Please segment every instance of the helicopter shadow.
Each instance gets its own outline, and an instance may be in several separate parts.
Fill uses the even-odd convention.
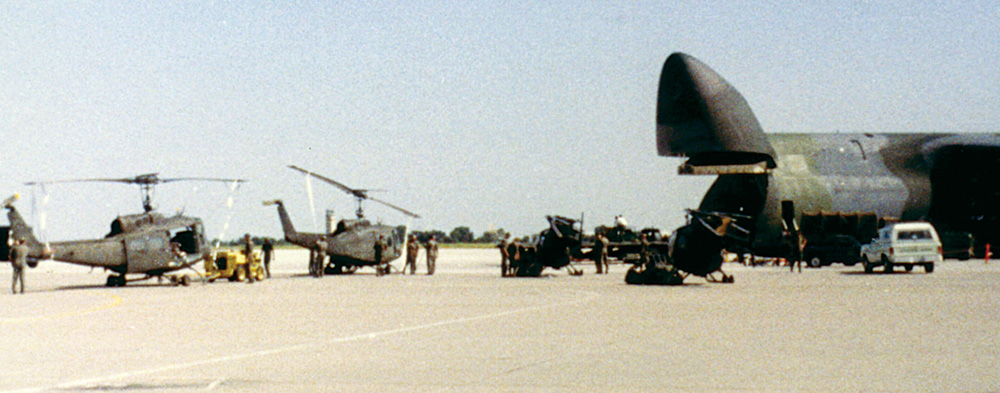
[[[155,287],[170,287],[177,286],[169,283],[140,283],[136,284],[132,284],[121,287],[109,287],[103,284],[74,285],[68,286],[60,286],[52,289],[44,290],[40,290],[37,292],[73,291],[82,290],[112,289],[117,290],[122,290],[137,289]]]
[[[901,270],[899,271],[894,271],[890,273],[885,273],[880,270],[877,270],[871,273],[867,273],[863,271],[845,271],[839,272],[840,275],[849,276],[872,276],[879,277],[877,276],[896,275],[905,275],[922,274],[922,272]]]

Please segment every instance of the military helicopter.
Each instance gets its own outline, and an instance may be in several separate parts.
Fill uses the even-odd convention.
[[[155,172],[130,178],[112,179],[88,179],[25,183],[31,186],[43,186],[47,184],[85,182],[112,182],[138,185],[142,189],[144,213],[120,216],[112,221],[109,232],[104,238],[46,243],[40,242],[14,205],[18,195],[9,198],[2,204],[8,211],[9,228],[0,232],[0,236],[16,239],[24,239],[30,250],[29,257],[35,262],[47,259],[87,266],[103,268],[113,273],[107,278],[106,285],[110,287],[127,285],[126,274],[140,274],[145,276],[132,281],[166,277],[173,283],[186,285],[190,280],[185,276],[174,276],[165,274],[190,267],[207,256],[210,250],[205,240],[203,224],[201,218],[185,216],[180,213],[174,216],[167,217],[154,211],[151,195],[155,186],[162,183],[182,181],[204,181],[233,183],[233,190],[246,180],[238,179],[195,178],[160,178]],[[3,248],[10,242],[4,241]]]
[[[309,274],[319,278],[325,274],[349,274],[364,266],[373,266],[379,275],[390,273],[389,263],[401,255],[405,242],[394,226],[374,224],[364,218],[362,203],[367,200],[379,203],[398,211],[410,217],[419,218],[419,215],[384,201],[370,197],[368,193],[374,190],[354,189],[333,180],[290,164],[289,168],[332,185],[356,198],[358,205],[356,213],[358,219],[342,219],[326,233],[309,233],[297,232],[281,200],[264,201],[264,205],[276,205],[286,240],[299,246],[312,249],[321,238],[327,245],[326,250],[329,260],[316,264],[310,261]],[[385,247],[380,261],[375,261],[375,243],[381,237]]]

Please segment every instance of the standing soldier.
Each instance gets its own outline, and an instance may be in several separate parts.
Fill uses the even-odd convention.
[[[314,245],[315,251],[315,259],[314,263],[315,267],[314,277],[323,277],[325,270],[325,265],[327,256],[327,252],[328,244],[323,237],[319,237],[316,241]]]
[[[253,259],[253,249],[254,245],[251,239],[251,236],[248,232],[244,237],[244,251],[246,262],[245,267],[246,275],[248,283],[252,284],[254,281],[254,277],[253,272],[251,267]]]
[[[640,252],[641,264],[650,269],[653,265],[650,256],[650,243],[647,238],[646,234],[639,235],[640,247]]]
[[[500,242],[497,247],[500,249],[501,259],[501,263],[502,277],[507,277],[509,274],[509,260],[510,256],[508,250],[510,235],[511,234],[507,233]]]
[[[267,278],[271,278],[270,265],[271,261],[273,257],[273,244],[269,238],[264,240],[262,247],[263,259],[263,263],[266,275]]]
[[[374,259],[377,275],[380,276],[384,274],[382,263],[382,258],[385,247],[384,239],[382,235],[378,235],[375,242],[373,246],[374,254]]]
[[[606,274],[608,269],[607,252],[608,241],[603,232],[596,234],[594,245],[594,257],[596,268],[596,274]]]
[[[416,236],[411,234],[407,243],[406,265],[410,270],[411,275],[415,274],[416,267],[415,267],[419,252],[420,246],[417,241]],[[404,269],[405,272],[405,266]]]
[[[786,247],[788,251],[786,255],[786,259],[792,273],[794,272],[797,264],[800,274],[801,272],[802,249],[804,245],[804,237],[796,230],[791,230],[789,231],[785,231],[785,237]]]
[[[436,261],[438,254],[438,245],[435,239],[435,235],[431,235],[425,245],[426,254],[427,272],[428,275],[432,275],[434,273],[436,265]]]
[[[25,243],[25,239],[17,239],[14,246],[9,250],[9,257],[13,268],[12,287],[12,292],[17,295],[17,285],[20,281],[20,293],[23,294],[25,290],[25,284],[24,271],[27,261],[29,250]]]
[[[308,264],[309,274],[311,276],[316,276],[316,247],[314,243],[313,246],[309,247],[310,252]]]

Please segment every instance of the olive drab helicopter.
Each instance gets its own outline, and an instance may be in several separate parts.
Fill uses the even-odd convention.
[[[7,209],[10,227],[0,233],[9,238],[0,240],[23,239],[30,248],[29,258],[35,262],[48,259],[80,265],[103,268],[111,273],[105,284],[110,287],[127,285],[126,275],[139,274],[145,276],[131,281],[165,277],[175,284],[188,284],[189,277],[166,274],[185,268],[193,270],[192,266],[207,257],[211,251],[205,239],[203,222],[200,218],[185,216],[181,213],[168,217],[154,211],[151,195],[155,186],[162,183],[184,181],[231,182],[230,192],[234,192],[240,183],[246,182],[240,179],[192,178],[161,178],[155,173],[130,178],[112,179],[89,179],[26,183],[26,185],[43,187],[48,184],[87,182],[111,182],[138,185],[142,191],[144,212],[120,216],[112,221],[109,232],[104,238],[72,241],[40,242],[15,207],[16,195],[4,201],[3,207]],[[1,243],[5,248],[11,242],[5,241]]]
[[[304,173],[307,178],[315,178],[327,183],[355,197],[358,204],[356,214],[358,219],[343,219],[325,233],[308,233],[296,231],[282,201],[280,200],[265,201],[263,205],[276,205],[286,240],[301,247],[314,249],[320,239],[326,243],[326,254],[330,256],[328,261],[310,261],[309,274],[319,278],[325,274],[349,274],[364,266],[371,266],[375,268],[378,275],[389,273],[391,268],[389,263],[401,255],[404,245],[404,236],[397,231],[395,227],[382,224],[374,224],[364,218],[362,203],[367,200],[382,204],[413,218],[419,218],[419,215],[384,201],[370,197],[368,193],[373,190],[353,189],[333,180],[290,164],[289,168]],[[380,237],[384,246],[380,261],[375,260],[375,246]]]

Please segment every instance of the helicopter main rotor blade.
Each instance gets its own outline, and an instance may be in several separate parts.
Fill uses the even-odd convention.
[[[237,179],[215,178],[191,177],[187,177],[183,178],[175,178],[159,179],[158,182],[163,183],[173,182],[180,181],[209,181],[214,182],[239,183],[243,183],[248,181],[245,179]]]
[[[414,213],[402,208],[381,200],[374,198],[369,197],[368,200],[380,203],[386,206],[394,209],[414,218],[420,218],[419,214]]]
[[[364,200],[370,200],[384,205],[394,209],[414,218],[421,218],[417,214],[384,201],[368,196],[368,192],[373,191],[383,191],[380,190],[353,189],[341,183],[323,176],[294,165],[289,165],[289,168],[303,173],[307,175],[318,179],[334,186],[357,198]]]
[[[152,184],[158,182],[156,174],[148,174],[130,178],[101,178],[79,179],[29,182],[23,183],[29,186],[40,185],[66,183],[100,182],[109,182],[131,184]]]
[[[295,170],[316,178],[334,186],[349,194],[350,194],[356,197],[365,199],[368,198],[367,194],[367,190],[353,189],[343,184],[331,179],[307,170],[294,165],[289,165],[288,167]]]
[[[65,183],[98,182],[107,182],[131,184],[148,185],[180,181],[203,181],[226,182],[236,182],[241,183],[247,181],[244,179],[235,179],[215,178],[195,177],[171,178],[163,179],[159,178],[158,173],[150,173],[128,178],[98,178],[80,179],[58,180],[52,181],[30,182],[24,183],[29,186],[38,185]]]

